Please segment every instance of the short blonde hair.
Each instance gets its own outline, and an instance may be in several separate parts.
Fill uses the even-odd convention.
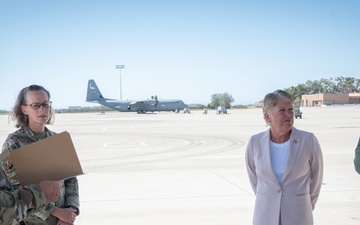
[[[270,114],[275,106],[282,100],[287,100],[292,102],[293,104],[294,102],[294,101],[291,95],[288,93],[282,90],[276,90],[276,91],[269,93],[264,97],[263,102],[263,107],[262,107],[264,118],[265,120],[265,115],[266,113]],[[267,120],[266,122],[268,123]]]

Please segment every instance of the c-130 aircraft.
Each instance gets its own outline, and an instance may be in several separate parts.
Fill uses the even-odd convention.
[[[96,84],[94,80],[90,79],[88,82],[87,93],[86,101],[88,102],[97,103],[121,112],[133,112],[142,113],[158,111],[170,111],[177,112],[189,107],[182,100],[172,99],[173,100],[166,99],[168,100],[162,99],[158,100],[156,96],[151,99],[143,100],[118,100],[114,99],[104,98]]]

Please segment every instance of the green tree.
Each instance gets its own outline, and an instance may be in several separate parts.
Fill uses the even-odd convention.
[[[334,82],[332,78],[328,79],[321,78],[323,79],[317,80],[313,81],[309,80],[304,83],[306,84],[299,84],[296,86],[292,86],[289,88],[283,89],[293,96],[295,102],[300,101],[301,95],[310,94],[315,94],[322,93],[320,94],[333,93],[343,93],[360,92],[360,79],[356,79],[351,77],[336,77]]]
[[[234,98],[229,94],[225,92],[226,93],[219,94],[221,93],[213,94],[211,97],[211,103],[209,104],[210,108],[217,108],[219,106],[225,106],[226,108],[230,108],[232,102],[234,102]]]
[[[309,88],[304,84],[300,84],[296,86],[292,86],[289,88],[284,90],[286,91],[292,96],[295,102],[300,102],[301,100],[301,96],[308,93],[309,92]]]
[[[341,77],[337,77],[336,76],[335,81],[339,82],[337,84],[339,94],[340,93],[346,93],[359,92],[359,85],[360,79],[356,79],[352,77],[345,77],[339,76]]]

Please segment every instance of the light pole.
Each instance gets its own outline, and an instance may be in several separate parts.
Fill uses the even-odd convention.
[[[124,69],[125,65],[116,65],[116,69],[119,69],[120,73],[120,100],[122,100],[122,92],[121,77],[121,69]]]

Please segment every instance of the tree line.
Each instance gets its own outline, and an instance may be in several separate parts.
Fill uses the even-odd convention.
[[[292,86],[283,90],[291,94],[296,102],[301,100],[301,95],[312,94],[328,94],[351,93],[360,93],[360,79],[352,77],[346,77],[341,76],[333,78],[325,79],[323,78],[319,80],[312,81],[308,80],[303,84],[299,84],[296,86]]]
[[[360,79],[352,77],[348,77],[338,76],[340,77],[331,78],[327,79],[323,78],[322,79],[313,81],[309,80],[302,84],[298,84],[297,86],[292,86],[283,90],[287,92],[294,98],[295,103],[300,101],[302,95],[311,94],[327,94],[331,93],[335,94],[340,93],[360,93]],[[226,93],[219,93],[211,95],[211,101],[207,107],[210,108],[216,108],[219,106],[225,106],[226,108],[230,108],[233,101],[234,103],[234,99],[231,94],[224,92]]]

